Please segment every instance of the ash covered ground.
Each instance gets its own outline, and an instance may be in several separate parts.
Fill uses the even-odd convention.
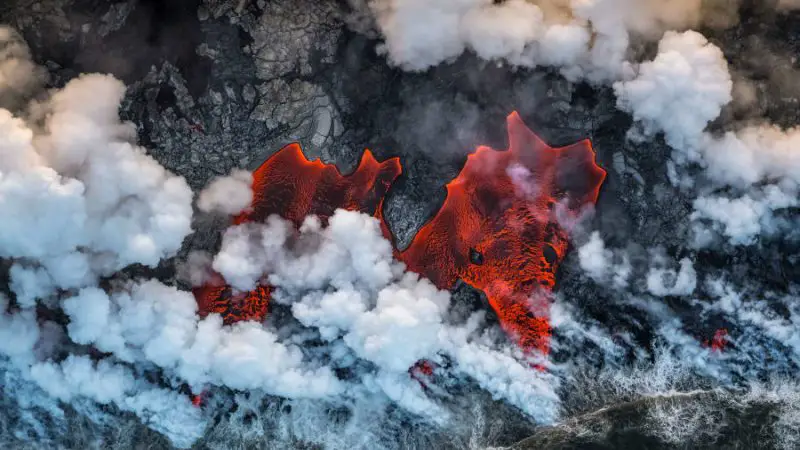
[[[459,6],[407,1],[214,0],[194,1],[11,1],[0,7],[0,20],[21,37],[4,37],[0,105],[23,119],[43,155],[72,139],[84,147],[117,140],[85,133],[65,113],[63,130],[27,103],[51,104],[56,116],[108,94],[112,104],[85,108],[85,117],[114,114],[114,87],[84,85],[84,99],[68,83],[83,73],[109,73],[126,85],[118,116],[136,127],[125,132],[161,166],[187,182],[166,202],[156,194],[150,204],[174,206],[186,224],[162,241],[155,257],[140,256],[129,248],[82,239],[62,254],[14,247],[20,232],[45,217],[66,221],[58,208],[0,232],[5,307],[0,440],[8,448],[231,448],[796,448],[800,439],[798,371],[797,248],[798,117],[797,16],[793,2],[770,0],[642,2],[642,11],[624,12],[625,1],[464,2]],[[285,358],[295,361],[294,347],[315,364],[277,365],[276,372],[298,373],[298,378],[348,384],[342,393],[320,383],[288,381],[264,368],[263,380],[234,376],[216,368],[148,353],[168,332],[140,339],[143,327],[121,332],[125,301],[111,297],[109,318],[97,324],[86,288],[178,304],[188,298],[147,283],[149,279],[184,291],[191,287],[195,258],[220,252],[228,216],[182,207],[216,179],[239,169],[252,170],[284,145],[298,141],[306,154],[352,172],[366,147],[380,160],[400,156],[404,171],[387,196],[384,213],[398,246],[403,249],[445,200],[445,184],[455,178],[476,146],[507,147],[505,118],[514,109],[549,145],[564,146],[589,137],[607,175],[596,208],[572,232],[571,248],[559,272],[551,310],[553,340],[545,374],[520,376],[520,357],[503,338],[482,293],[460,283],[450,295],[446,322],[484,310],[480,359],[458,360],[464,347],[414,348],[420,356],[450,352],[455,374],[439,373],[433,387],[421,392],[417,381],[390,371],[396,355],[366,356],[349,343],[319,346],[314,324],[298,327],[291,304],[276,305],[267,322],[268,336],[216,328],[222,340],[264,348],[286,344]],[[76,253],[92,255],[88,278],[61,283],[51,260]],[[62,174],[82,172],[65,161],[41,163]],[[115,181],[73,176],[100,191]],[[100,217],[114,217],[126,197],[122,193]],[[119,259],[98,269],[94,260],[111,252]],[[529,34],[527,18],[554,33]],[[102,339],[119,332],[122,350]],[[10,162],[0,173],[26,173]],[[203,386],[200,408],[189,403]],[[14,204],[0,200],[10,221]],[[434,298],[423,285],[408,289]],[[128,197],[150,198],[133,189]]]

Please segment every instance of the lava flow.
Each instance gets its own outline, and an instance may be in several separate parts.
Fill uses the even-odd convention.
[[[526,127],[516,112],[508,116],[509,149],[502,152],[483,146],[471,154],[458,177],[447,185],[447,197],[441,209],[418,233],[407,250],[400,256],[410,269],[431,279],[439,288],[450,289],[459,278],[484,292],[504,328],[525,349],[537,349],[545,353],[549,347],[549,292],[555,284],[555,273],[567,250],[568,236],[563,224],[576,218],[584,206],[595,202],[606,173],[594,162],[594,153],[588,140],[562,148],[551,148]]]
[[[549,345],[549,294],[555,283],[555,273],[567,250],[568,236],[564,224],[575,220],[584,207],[595,202],[606,173],[595,163],[593,150],[588,140],[562,148],[551,148],[527,128],[516,112],[508,116],[509,149],[503,152],[482,146],[469,156],[459,176],[447,185],[447,198],[438,213],[422,227],[407,250],[395,254],[410,269],[428,278],[441,289],[450,289],[459,278],[484,291],[505,330],[525,349],[547,352]],[[270,214],[277,214],[299,225],[308,214],[316,214],[325,220],[338,208],[361,211],[379,217],[385,232],[389,230],[382,218],[383,199],[392,183],[402,172],[397,157],[379,164],[367,149],[357,170],[345,177],[333,166],[305,159],[298,145],[293,144],[276,153],[254,173],[254,200],[251,209],[235,219],[236,223],[265,220]],[[232,296],[229,288],[219,285],[195,290],[202,313],[221,312],[228,321],[264,318],[270,289],[264,286],[258,293]]]
[[[336,209],[346,209],[374,215],[382,209],[383,200],[391,185],[402,171],[398,157],[379,163],[369,150],[365,150],[359,165],[352,174],[345,176],[333,165],[324,163],[320,160],[308,161],[303,154],[299,144],[289,144],[270,158],[253,173],[253,187],[254,199],[250,210],[237,217],[235,224],[251,221],[263,221],[272,214],[277,214],[299,227],[307,215],[317,215],[325,223]]]
[[[373,215],[382,210],[383,200],[390,186],[402,171],[398,157],[378,163],[369,150],[365,150],[359,165],[353,173],[344,177],[334,165],[323,164],[320,160],[310,161],[305,158],[299,144],[289,144],[271,157],[253,173],[253,190],[254,196],[251,208],[234,219],[235,224],[264,220],[271,215],[276,214],[292,222],[298,227],[307,215],[316,215],[325,223],[336,209],[343,208]],[[271,293],[270,286],[260,286],[254,291],[235,294],[218,275],[211,283],[195,289],[194,293],[202,316],[212,313],[219,313],[227,324],[242,320],[263,320],[266,314]]]

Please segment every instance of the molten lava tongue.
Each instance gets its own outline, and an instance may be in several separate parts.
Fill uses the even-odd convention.
[[[551,331],[548,318],[550,292],[555,284],[555,273],[568,247],[568,235],[556,218],[556,213],[576,217],[585,205],[595,203],[605,172],[594,163],[594,153],[588,141],[563,148],[551,148],[528,129],[515,112],[508,117],[509,151],[498,151],[482,146],[469,157],[459,176],[446,186],[448,195],[441,209],[418,233],[409,248],[399,256],[411,269],[429,278],[441,289],[450,289],[458,278],[485,292],[503,327],[526,350],[548,351]]]
[[[285,147],[271,157],[253,173],[253,189],[254,197],[251,209],[235,218],[234,223],[262,222],[275,213],[299,226],[307,215],[317,215],[325,222],[339,208],[375,214],[381,210],[383,200],[391,185],[401,172],[399,160],[395,157],[379,164],[367,149],[356,171],[346,176],[342,175],[335,166],[323,164],[320,160],[308,161],[297,143]],[[233,294],[230,288],[220,279],[194,290],[201,316],[216,312],[222,315],[226,323],[233,323],[240,320],[263,320],[267,313],[272,288],[263,285],[248,293]]]

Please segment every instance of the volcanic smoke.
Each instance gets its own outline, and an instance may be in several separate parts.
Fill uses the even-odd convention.
[[[509,149],[502,152],[483,146],[470,155],[460,174],[447,185],[447,198],[438,213],[422,227],[407,250],[394,253],[412,271],[427,277],[440,289],[450,289],[459,278],[485,293],[501,324],[523,349],[546,353],[549,348],[549,294],[555,283],[555,273],[568,248],[568,233],[563,221],[575,220],[586,206],[595,203],[606,172],[595,163],[595,154],[588,140],[561,148],[549,147],[527,127],[515,111],[507,117]],[[261,222],[275,213],[299,227],[306,215],[316,215],[324,222],[339,208],[370,214],[380,219],[386,237],[391,239],[389,229],[382,217],[383,200],[392,184],[402,171],[399,160],[394,158],[378,163],[368,149],[353,174],[342,175],[335,166],[306,160],[298,144],[291,144],[280,150],[253,173],[253,207],[234,219],[234,223]],[[265,284],[250,292],[237,294],[220,278],[194,291],[202,315],[220,313],[228,323],[244,320],[262,320],[267,312],[271,288]]]

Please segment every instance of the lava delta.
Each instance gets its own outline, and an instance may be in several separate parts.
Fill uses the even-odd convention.
[[[568,230],[587,207],[595,203],[606,172],[596,164],[594,151],[588,139],[559,149],[550,147],[527,127],[514,111],[507,117],[509,149],[501,151],[482,146],[469,156],[460,174],[446,186],[447,196],[440,210],[420,229],[407,249],[395,252],[395,257],[406,264],[408,269],[428,278],[440,289],[450,289],[459,278],[484,292],[505,331],[525,350],[548,351],[550,336],[549,313],[550,295],[555,283],[555,273],[568,248]],[[278,151],[253,173],[253,202],[251,208],[234,219],[236,224],[263,220],[275,213],[299,226],[307,215],[317,215],[324,222],[339,208],[363,212],[379,218],[386,237],[391,240],[392,236],[382,215],[383,201],[392,184],[402,172],[400,161],[394,157],[379,163],[367,149],[357,169],[349,175],[342,175],[334,165],[306,160],[298,144],[291,144]],[[267,312],[271,288],[265,285],[252,292],[236,294],[219,279],[194,291],[202,314],[220,313],[227,324],[242,320],[262,320]]]

